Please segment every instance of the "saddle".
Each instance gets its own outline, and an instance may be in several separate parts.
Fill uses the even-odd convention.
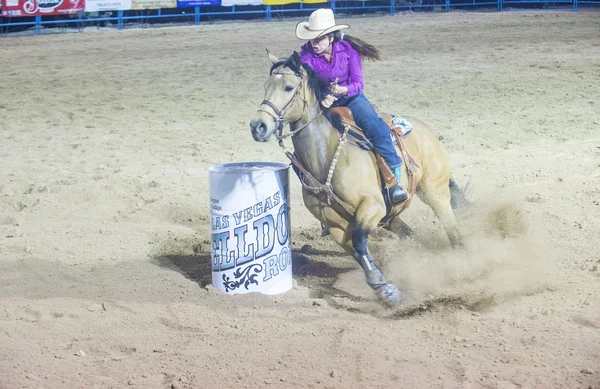
[[[354,117],[350,109],[346,107],[336,107],[329,110],[333,115],[337,116],[345,127],[349,126],[348,133],[361,148],[374,152],[381,177],[387,189],[396,185],[396,179],[390,168],[381,155],[374,150],[374,147],[365,135],[363,130],[356,124]],[[411,129],[406,130],[406,123],[403,119],[393,115],[379,111],[377,107],[373,105],[379,117],[383,119],[390,129],[391,135],[393,140],[398,146],[403,159],[406,165],[409,184],[408,187],[409,196],[405,203],[406,208],[412,199],[416,188],[416,183],[413,176],[413,168],[419,166],[409,153],[404,144],[403,138],[409,134]]]

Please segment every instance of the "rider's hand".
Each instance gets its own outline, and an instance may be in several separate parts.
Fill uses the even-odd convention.
[[[331,95],[327,95],[321,102],[322,107],[329,108],[336,100],[337,102],[337,98]]]
[[[333,84],[331,88],[331,92],[336,95],[347,95],[348,91],[348,88],[344,86],[339,86],[341,85]]]

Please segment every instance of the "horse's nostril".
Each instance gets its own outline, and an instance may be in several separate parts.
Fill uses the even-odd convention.
[[[253,120],[251,123],[252,135],[255,140],[263,142],[266,141],[269,136],[269,130],[270,132],[268,125],[264,120],[259,119],[257,120]]]
[[[263,135],[266,134],[267,130],[267,127],[265,123],[263,122],[261,122],[258,127],[257,129],[259,134]]]

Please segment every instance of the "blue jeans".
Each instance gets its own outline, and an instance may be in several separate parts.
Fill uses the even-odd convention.
[[[392,142],[389,127],[385,121],[379,117],[372,105],[363,93],[348,98],[344,96],[340,97],[334,102],[333,107],[340,106],[344,106],[350,109],[353,113],[356,124],[362,128],[370,142],[374,145],[375,149],[383,158],[391,169],[401,166],[403,162],[401,158],[396,151]]]

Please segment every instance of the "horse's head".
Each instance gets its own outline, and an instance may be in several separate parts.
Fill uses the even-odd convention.
[[[255,141],[268,142],[274,133],[281,130],[286,122],[293,123],[301,119],[306,105],[307,71],[302,64],[299,56],[296,52],[287,59],[278,59],[267,50],[269,59],[272,63],[269,79],[265,82],[265,97],[256,114],[250,123],[252,135]]]

